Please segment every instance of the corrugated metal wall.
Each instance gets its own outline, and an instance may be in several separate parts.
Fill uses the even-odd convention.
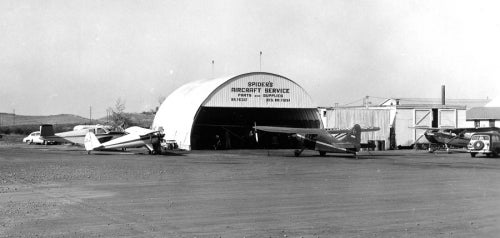
[[[390,110],[386,109],[345,108],[336,108],[332,109],[326,109],[325,128],[351,128],[353,125],[358,124],[363,127],[379,127],[381,130],[374,132],[366,132],[362,133],[361,142],[365,143],[369,140],[385,140],[385,149],[389,148],[389,140],[391,124],[390,117]]]

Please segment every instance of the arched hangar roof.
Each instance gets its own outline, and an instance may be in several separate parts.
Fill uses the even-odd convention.
[[[285,77],[275,74],[263,72],[253,72],[235,76],[204,80],[193,81],[180,87],[169,95],[161,105],[154,119],[152,127],[156,130],[164,130],[166,140],[175,140],[181,148],[190,150],[190,137],[193,123],[201,107],[245,108],[318,108],[310,96],[302,87],[293,81]]]

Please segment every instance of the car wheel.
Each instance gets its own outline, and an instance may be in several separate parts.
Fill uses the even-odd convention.
[[[471,153],[471,157],[475,157],[477,153]]]
[[[31,140],[30,139],[29,144],[33,144],[33,140]]]

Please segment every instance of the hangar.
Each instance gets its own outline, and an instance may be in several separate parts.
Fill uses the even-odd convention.
[[[322,128],[321,119],[316,105],[306,91],[299,85],[286,77],[275,74],[263,72],[253,72],[235,76],[190,82],[180,87],[168,96],[159,108],[152,125],[153,130],[163,130],[166,140],[175,140],[179,147],[186,150],[197,149],[212,149],[251,148],[258,146],[284,148],[292,147],[295,140],[291,140],[287,135],[267,134],[259,133],[259,145],[256,145],[252,127],[256,124],[260,125],[314,128]]]

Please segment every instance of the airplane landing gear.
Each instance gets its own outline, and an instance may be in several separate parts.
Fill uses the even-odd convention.
[[[300,154],[304,151],[305,148],[303,148],[299,150],[300,149],[298,149],[294,151],[294,155],[297,157],[301,155]]]

